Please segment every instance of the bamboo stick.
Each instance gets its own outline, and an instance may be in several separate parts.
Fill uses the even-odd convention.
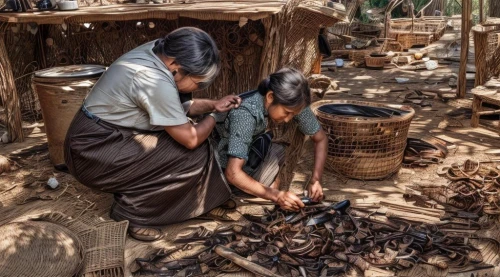
[[[472,0],[462,0],[462,18],[461,51],[461,61],[460,65],[458,82],[459,82],[457,89],[457,98],[465,98],[466,91],[467,87],[466,70],[467,63],[468,59],[469,41],[469,35],[472,25],[471,19],[472,7]]]
[[[279,277],[280,275],[275,274],[269,270],[261,266],[251,262],[244,258],[239,255],[233,251],[231,249],[221,245],[219,245],[214,248],[215,253],[216,253],[222,257],[227,259],[231,261],[235,264],[251,272],[261,276],[272,277]]]
[[[392,202],[382,201],[378,204],[383,205],[385,205],[393,207],[397,207],[413,209],[417,209],[421,211],[425,211],[434,213],[438,213],[439,215],[444,216],[445,212],[445,211],[437,209],[431,208],[419,207],[415,207],[401,204]]]
[[[405,212],[397,211],[392,209],[388,209],[386,210],[385,215],[389,218],[395,218],[393,217],[402,218],[408,220],[421,222],[430,224],[434,224],[441,221],[440,218],[437,217],[424,215]]]
[[[476,113],[479,115],[487,115],[500,114],[500,109],[498,110],[486,111]]]

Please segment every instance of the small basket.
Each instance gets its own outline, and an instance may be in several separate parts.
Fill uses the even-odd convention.
[[[383,179],[397,172],[401,166],[403,160],[410,124],[415,112],[411,107],[402,105],[391,105],[358,101],[338,100],[327,100],[314,103],[310,106],[328,136],[327,168],[345,177],[363,180],[372,180]],[[383,108],[402,111],[401,115],[389,117],[370,117],[337,115],[324,112],[318,108],[331,104],[348,104]]]
[[[380,69],[384,68],[385,62],[387,61],[387,57],[385,56],[379,57],[375,57],[368,55],[366,56],[365,57],[365,62],[367,67],[371,68]]]
[[[349,59],[354,62],[361,64],[361,63],[365,62],[365,56],[370,53],[369,51],[365,50],[353,50],[349,52]]]

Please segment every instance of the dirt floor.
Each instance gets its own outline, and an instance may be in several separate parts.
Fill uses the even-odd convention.
[[[0,225],[13,221],[21,220],[46,211],[59,211],[75,217],[84,215],[107,219],[112,200],[112,196],[88,189],[68,174],[54,170],[49,160],[46,137],[43,131],[43,123],[31,126],[29,138],[24,142],[1,145],[0,155],[9,156],[16,164],[17,170],[2,174],[0,180]],[[500,159],[492,150],[500,149],[498,121],[480,121],[489,127],[470,128],[471,95],[467,94],[466,99],[445,101],[439,98],[429,100],[433,106],[427,107],[409,104],[415,109],[416,113],[411,125],[409,136],[418,137],[429,134],[441,138],[454,144],[443,164],[448,165],[470,159],[475,159],[496,166],[500,165],[495,160]],[[324,74],[338,81],[341,89],[350,89],[346,92],[327,94],[324,99],[347,99],[391,103],[401,103],[405,94],[417,89],[449,89],[448,80],[452,72],[458,72],[458,64],[452,63],[440,66],[437,70],[404,71],[397,68],[390,68],[383,70],[372,70],[364,68],[354,68],[348,64],[334,72],[324,70]],[[325,169],[323,184],[327,200],[350,199],[354,204],[375,203],[381,200],[404,201],[402,195],[405,191],[405,186],[415,182],[426,181],[434,183],[446,183],[446,179],[437,175],[436,170],[440,165],[431,165],[424,168],[403,168],[396,174],[384,180],[378,181],[359,181],[342,178]],[[171,241],[184,227],[203,225],[213,230],[218,223],[214,221],[198,220],[191,220],[184,223],[169,226],[163,229],[166,235],[162,240],[151,243],[142,243],[127,236],[125,251],[126,267],[126,276],[133,276],[132,272],[136,270],[135,258],[146,257],[156,249],[173,245]],[[307,140],[291,186],[293,192],[300,193],[312,170],[313,148],[311,141]],[[453,276],[500,276],[500,271],[497,266],[495,269],[476,273],[459,274]],[[262,205],[246,205],[240,202],[239,213],[247,212],[258,213],[262,211]],[[55,190],[50,190],[45,186],[49,177],[55,177],[61,186]],[[411,82],[404,84],[395,83],[395,77],[409,78]],[[500,240],[499,233],[490,234]],[[459,115],[449,116],[450,111]]]

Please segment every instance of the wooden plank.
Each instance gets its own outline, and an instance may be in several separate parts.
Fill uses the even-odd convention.
[[[489,115],[500,114],[500,110],[492,110],[490,111],[486,111],[478,112],[479,115]]]
[[[0,14],[0,22],[23,23],[34,22],[40,24],[59,24],[70,21],[75,22],[72,18],[77,18],[84,23],[86,18],[99,21],[118,20],[139,20],[149,18],[164,18],[171,17],[176,14],[179,16],[185,15],[192,16],[196,13],[208,15],[225,20],[233,15],[248,16],[260,14],[268,16],[280,12],[286,2],[205,2],[204,3],[182,4],[174,4],[170,3],[150,5],[138,4],[123,4],[106,6],[90,7],[83,7],[74,11],[51,11],[19,13],[6,13]],[[233,16],[234,20],[238,20],[238,16]]]

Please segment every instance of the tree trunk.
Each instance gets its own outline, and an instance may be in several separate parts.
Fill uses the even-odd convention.
[[[491,17],[495,17],[500,18],[500,1],[498,0],[489,0],[490,5],[489,8],[489,16]]]
[[[445,13],[445,9],[446,5],[445,4],[446,0],[434,0],[424,11],[423,15],[426,16],[434,16],[436,15],[436,11],[439,11],[441,15],[444,15]]]

